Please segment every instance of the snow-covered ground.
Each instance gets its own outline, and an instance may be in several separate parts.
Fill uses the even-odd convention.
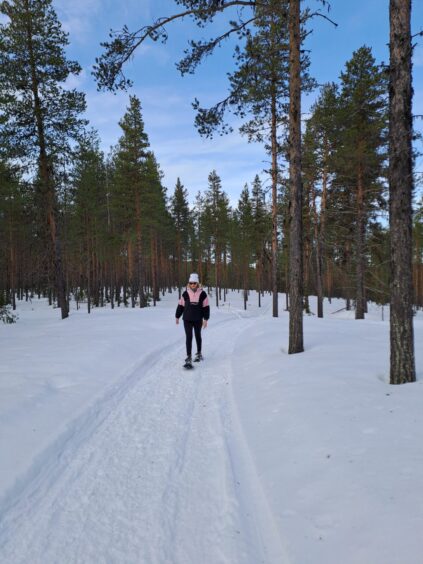
[[[395,387],[388,384],[389,311],[373,306],[365,321],[355,321],[339,300],[325,301],[325,318],[305,317],[305,354],[288,355],[288,318],[281,295],[279,319],[271,318],[271,297],[265,296],[261,310],[253,293],[246,313],[242,308],[242,293],[231,293],[219,309],[212,305],[210,325],[203,333],[205,361],[187,373],[181,366],[185,355],[183,328],[174,323],[177,294],[167,295],[156,308],[74,311],[65,322],[45,301],[19,304],[19,323],[0,326],[0,563],[11,564],[121,564],[423,564],[423,315],[415,317],[415,331],[418,383]]]

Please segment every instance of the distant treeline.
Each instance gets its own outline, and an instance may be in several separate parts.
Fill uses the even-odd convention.
[[[133,95],[120,123],[122,135],[108,156],[100,150],[100,139],[81,116],[85,108],[85,94],[61,87],[69,75],[80,73],[79,63],[66,60],[64,50],[68,42],[49,0],[42,0],[30,5],[24,2],[4,2],[1,9],[10,21],[0,25],[0,311],[16,307],[16,300],[42,296],[59,305],[66,318],[70,299],[86,303],[88,310],[108,304],[143,307],[156,304],[164,291],[182,288],[190,271],[197,270],[204,285],[213,288],[217,306],[228,288],[243,289],[247,300],[248,290],[273,291],[272,264],[276,269],[277,291],[289,293],[289,247],[290,198],[288,177],[276,166],[267,172],[277,191],[276,202],[258,175],[252,179],[240,179],[240,197],[236,208],[231,207],[217,172],[212,170],[192,206],[182,181],[189,185],[190,178],[178,180],[171,194],[163,185],[161,172],[145,132],[140,100]],[[363,317],[368,299],[382,304],[389,301],[390,232],[387,224],[388,90],[386,70],[377,64],[368,46],[361,48],[348,60],[337,84],[324,84],[306,122],[302,146],[304,311],[309,311],[308,295],[318,295],[318,316],[323,316],[323,297],[341,297]],[[423,201],[416,204],[413,231],[414,305],[423,307]],[[288,152],[285,126],[271,147],[280,159],[287,159]],[[234,84],[249,80],[243,54]],[[247,135],[259,137],[257,120],[245,125]],[[204,109],[202,127],[213,122]],[[286,74],[286,60],[277,71]],[[33,35],[28,34],[28,20],[33,26]]]

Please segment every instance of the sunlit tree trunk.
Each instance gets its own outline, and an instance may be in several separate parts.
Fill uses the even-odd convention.
[[[31,87],[33,98],[39,150],[39,166],[45,210],[49,231],[53,253],[53,257],[55,281],[55,286],[62,319],[67,318],[69,314],[63,269],[61,243],[58,223],[57,222],[57,206],[53,170],[47,152],[44,122],[44,118],[41,107],[37,69],[33,48],[33,31],[31,25],[31,19],[28,17],[27,30],[27,35],[29,58],[29,65],[31,76]]]
[[[289,10],[290,60],[290,97],[289,120],[289,148],[290,198],[290,237],[289,270],[289,354],[303,352],[303,312],[302,257],[302,190],[301,167],[301,108],[300,47],[300,0],[291,0]]]
[[[389,172],[391,259],[390,342],[390,384],[399,384],[416,381],[414,349],[412,299],[412,191],[413,187],[412,162],[412,50],[410,24],[411,14],[411,0],[390,0],[390,73],[389,96]]]

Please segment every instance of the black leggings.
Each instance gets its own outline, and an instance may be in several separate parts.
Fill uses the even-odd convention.
[[[202,340],[201,336],[202,320],[197,321],[184,321],[184,327],[186,335],[186,346],[187,356],[191,356],[192,348],[193,328],[194,330],[197,347],[197,351],[201,353]]]

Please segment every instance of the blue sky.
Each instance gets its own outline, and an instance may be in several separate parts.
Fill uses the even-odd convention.
[[[98,129],[105,152],[116,143],[120,135],[118,123],[128,104],[129,92],[137,95],[141,100],[146,130],[153,150],[164,173],[164,184],[172,194],[178,175],[189,192],[191,202],[197,192],[206,188],[209,171],[215,169],[222,179],[223,188],[235,205],[245,183],[250,181],[266,167],[267,157],[261,144],[250,144],[237,133],[211,140],[202,140],[193,126],[194,114],[191,103],[196,96],[205,104],[219,101],[227,91],[226,73],[232,69],[232,45],[221,48],[200,67],[194,76],[181,77],[174,66],[182,56],[189,37],[211,37],[212,29],[198,30],[191,21],[177,21],[169,26],[169,41],[165,44],[147,42],[137,51],[133,60],[126,68],[126,73],[135,84],[128,93],[111,94],[97,91],[91,71],[96,56],[101,54],[100,42],[106,40],[110,29],[119,29],[125,24],[133,30],[149,23],[156,17],[170,15],[180,8],[172,0],[53,0],[53,4],[65,29],[70,35],[69,56],[79,61],[83,68],[82,74],[71,82],[78,88],[86,92],[88,108],[87,116],[92,126]],[[313,32],[307,40],[307,48],[311,50],[311,72],[318,82],[336,81],[347,60],[351,58],[353,51],[365,44],[371,47],[377,62],[388,61],[388,14],[389,0],[332,0],[329,17],[339,24],[336,28],[322,18],[316,17],[312,24]],[[423,37],[414,52],[414,114],[423,114]],[[414,34],[423,29],[423,0],[413,0],[412,27]],[[311,95],[303,100],[303,110],[305,114],[316,95]],[[225,17],[216,18],[214,30],[224,29]],[[302,3],[317,11],[320,5],[316,0],[307,0]],[[423,158],[419,157],[416,170],[423,171]],[[423,120],[418,120],[418,128],[423,131]],[[421,142],[418,148],[423,152]]]

